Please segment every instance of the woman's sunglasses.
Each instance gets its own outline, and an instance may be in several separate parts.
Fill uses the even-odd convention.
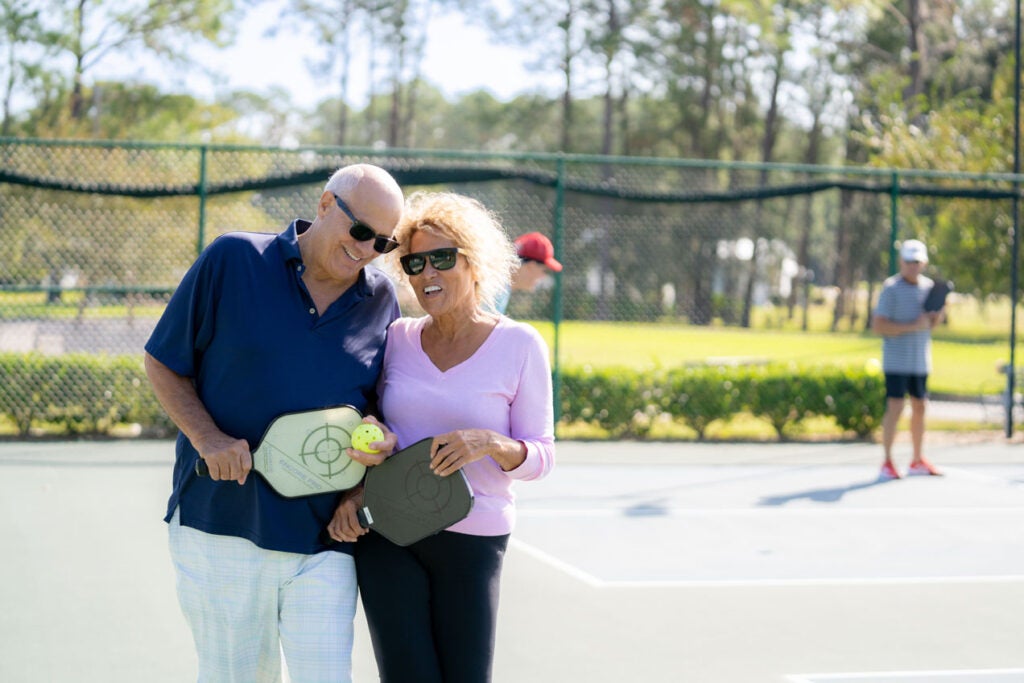
[[[355,217],[347,205],[338,195],[334,194],[335,199],[338,206],[352,222],[349,232],[351,237],[358,241],[363,242],[374,239],[373,247],[378,253],[385,254],[390,252],[398,247],[398,242],[390,237],[378,234],[372,228]]]
[[[428,258],[432,267],[439,271],[448,270],[455,266],[460,249],[453,247],[449,247],[423,252],[411,253],[401,257],[400,262],[405,273],[411,276],[420,274],[424,270]]]

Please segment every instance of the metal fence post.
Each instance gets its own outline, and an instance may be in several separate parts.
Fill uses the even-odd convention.
[[[1007,374],[1005,434],[1007,438],[1013,436],[1013,415],[1016,369],[1016,352],[1017,312],[1019,276],[1020,238],[1019,204],[1020,190],[1019,178],[1013,180],[1012,215],[1013,236],[1012,245],[1011,274],[1011,321],[1009,359]],[[1016,177],[1020,172],[1020,127],[1021,103],[1021,0],[1015,0],[1015,16],[1014,49],[1015,53],[1014,102],[1014,129],[1013,172]]]
[[[199,181],[197,191],[199,202],[197,239],[196,244],[196,250],[197,258],[204,248],[205,238],[206,203],[207,195],[207,161],[208,145],[201,145],[200,152]]]
[[[554,347],[553,374],[554,420],[556,428],[560,418],[560,360],[559,343],[560,327],[563,311],[563,299],[562,274],[558,272],[555,276],[555,287],[553,307],[553,343]],[[555,238],[554,246],[556,258],[563,258],[564,208],[565,179],[566,167],[564,154],[559,154],[557,161],[557,167],[553,233]]]

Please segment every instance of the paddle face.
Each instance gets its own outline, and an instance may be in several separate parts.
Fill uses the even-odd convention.
[[[440,531],[465,518],[473,506],[473,494],[465,475],[461,470],[447,477],[436,476],[429,468],[432,439],[426,438],[392,455],[376,467],[368,468],[364,488],[364,502],[360,514],[361,521],[397,545],[406,546]]]
[[[340,491],[354,487],[361,481],[365,472],[365,466],[349,458],[345,453],[351,442],[351,433],[361,422],[362,417],[358,409],[346,405],[335,407],[290,413],[279,416],[272,421],[252,455],[254,468],[278,494],[291,498]],[[196,466],[197,473],[203,476],[206,472],[205,462],[200,459]]]
[[[953,289],[953,283],[950,281],[937,280],[928,294],[922,306],[926,312],[935,312],[940,310],[945,304],[948,295]]]

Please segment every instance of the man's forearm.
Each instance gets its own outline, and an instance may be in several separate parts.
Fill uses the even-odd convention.
[[[882,318],[876,317],[873,321],[872,328],[874,332],[883,336],[898,336],[916,331],[922,329],[921,318],[911,323],[899,323],[887,318]]]
[[[200,399],[190,378],[179,375],[162,363],[147,353],[144,360],[146,373],[157,399],[172,420],[198,450],[201,442],[221,432]]]

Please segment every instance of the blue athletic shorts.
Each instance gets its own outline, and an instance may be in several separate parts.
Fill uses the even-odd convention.
[[[887,398],[903,398],[908,394],[913,397],[920,399],[927,398],[927,375],[917,375],[893,374],[885,373],[886,394]]]

